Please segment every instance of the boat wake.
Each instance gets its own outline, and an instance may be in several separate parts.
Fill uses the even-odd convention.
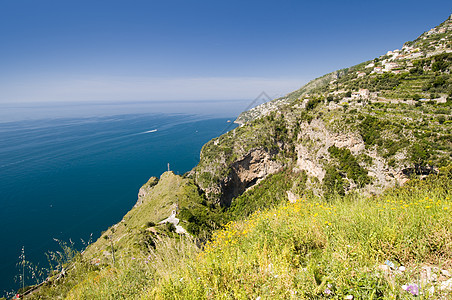
[[[153,130],[146,131],[141,133],[141,134],[152,133],[157,131],[157,129],[153,129]]]
[[[14,165],[27,161],[27,159],[22,160],[18,161],[5,164],[1,165],[0,164],[0,169],[3,168]]]

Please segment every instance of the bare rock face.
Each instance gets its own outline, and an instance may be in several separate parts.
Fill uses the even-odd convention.
[[[315,119],[309,124],[304,124],[301,129],[301,133],[299,137],[300,143],[296,146],[297,158],[297,166],[299,170],[304,170],[310,176],[316,177],[322,181],[325,174],[325,171],[321,160],[329,157],[328,148],[334,145],[339,148],[347,148],[355,155],[361,152],[365,149],[365,145],[361,137],[357,134],[346,132],[348,133],[342,133],[332,132],[326,128],[325,124],[320,119]]]
[[[371,194],[377,193],[387,187],[405,183],[408,180],[401,171],[389,168],[385,159],[378,155],[376,150],[366,149],[365,144],[361,136],[355,132],[342,132],[332,131],[327,128],[322,120],[315,119],[309,124],[305,123],[302,127],[298,142],[295,148],[297,155],[297,165],[296,169],[306,171],[307,175],[318,178],[321,182],[325,175],[324,163],[330,159],[328,148],[334,145],[339,148],[345,148],[350,150],[352,154],[356,156],[364,154],[372,158],[372,163],[365,167],[368,171],[368,175],[373,178],[372,184],[368,185],[363,191]]]
[[[310,151],[309,147],[306,147],[301,144],[296,146],[297,156],[297,168],[300,170],[305,170],[308,176],[316,177],[321,181],[325,175],[325,171],[323,167],[319,161],[319,157],[315,151]]]
[[[138,199],[134,207],[136,207],[142,204],[144,200],[144,199],[154,185],[155,186],[158,182],[158,178],[154,177],[151,177],[146,184],[143,185],[140,189],[138,195]]]
[[[222,188],[222,195],[220,201],[222,205],[229,206],[233,198],[238,196],[244,192],[248,188],[254,185],[264,178],[268,175],[275,173],[281,170],[282,166],[281,164],[275,161],[271,160],[271,154],[262,149],[255,149],[246,154],[243,158],[235,162],[231,166],[229,176],[223,180],[221,184]]]
[[[301,198],[296,194],[294,194],[294,193],[290,191],[286,191],[287,197],[290,203],[294,203],[298,200],[297,199]]]

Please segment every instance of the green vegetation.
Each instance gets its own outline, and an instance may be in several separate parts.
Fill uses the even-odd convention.
[[[298,130],[296,126],[289,124],[284,115],[279,113],[272,113],[267,116],[253,121],[206,143],[201,150],[201,156],[200,163],[194,168],[195,174],[194,179],[199,186],[205,191],[220,185],[223,180],[231,173],[231,164],[236,161],[244,158],[249,152],[257,149],[261,149],[268,153],[275,160],[282,160],[293,159],[294,151],[292,142],[296,137]],[[209,201],[214,201],[223,195],[210,192],[206,192]]]
[[[360,87],[369,89],[371,92],[385,90],[389,90],[393,89],[399,85],[402,80],[406,78],[405,74],[396,75],[392,73],[384,73],[384,74],[373,76],[375,77],[368,77],[362,80],[359,84]]]
[[[360,123],[359,128],[360,133],[364,141],[367,145],[371,146],[380,142],[381,134],[382,131],[384,127],[384,122],[373,116],[366,116],[362,122]]]
[[[370,178],[367,174],[367,170],[366,170],[358,164],[358,162],[349,149],[342,149],[337,147],[333,145],[333,146],[329,147],[328,151],[332,157],[338,161],[338,170],[345,173],[347,177],[351,179],[356,183],[358,187],[361,187],[371,182]]]
[[[36,293],[34,298],[46,298],[58,295],[73,299],[217,299],[246,299],[250,298],[297,299],[329,298],[340,299],[352,294],[355,299],[415,298],[412,294],[402,289],[402,285],[417,284],[424,297],[435,298],[447,297],[449,291],[439,288],[446,278],[441,277],[441,269],[450,270],[452,263],[452,220],[451,209],[452,167],[441,169],[440,175],[432,175],[424,180],[413,180],[404,187],[389,190],[377,197],[367,198],[353,194],[326,202],[321,198],[313,196],[302,198],[294,203],[282,203],[273,209],[257,211],[246,220],[228,223],[224,228],[215,232],[211,241],[201,251],[191,239],[164,239],[156,243],[156,248],[132,257],[124,257],[114,266],[107,264],[96,266],[84,262],[80,256],[76,261],[77,267],[54,288],[49,286]],[[437,280],[421,282],[422,266],[436,266]],[[395,268],[383,267],[386,261],[390,261]],[[405,266],[405,271],[396,270],[400,266]]]
[[[228,220],[238,220],[247,217],[256,211],[277,206],[286,199],[286,192],[290,190],[301,194],[305,192],[307,177],[305,173],[293,173],[288,170],[283,171],[272,175],[270,175],[251,190],[244,193],[240,196],[234,199],[234,201],[227,211]]]
[[[100,238],[85,251],[84,256],[102,264],[108,264],[112,262],[114,254],[110,247],[113,243],[118,257],[131,257],[149,249],[155,248],[156,241],[162,238],[175,238],[179,236],[175,231],[175,226],[171,223],[159,223],[171,215],[173,211],[177,211],[180,223],[191,235],[206,239],[212,231],[223,223],[223,218],[220,213],[222,208],[209,204],[202,193],[192,180],[176,175],[171,172],[165,172],[158,181],[152,178],[152,185],[145,184],[149,189],[141,204],[134,208],[125,215],[122,221],[105,231]]]
[[[343,186],[347,183],[344,181],[343,177],[335,167],[331,166],[327,166],[325,169],[325,176],[323,180],[323,188],[324,194],[326,198],[330,198],[337,195],[344,196],[345,194],[345,186]]]

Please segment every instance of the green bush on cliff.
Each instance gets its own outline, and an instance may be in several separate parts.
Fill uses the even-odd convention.
[[[328,199],[337,195],[344,196],[345,194],[345,188],[344,186],[346,183],[342,177],[342,176],[335,167],[331,166],[327,166],[325,169],[325,175],[323,179],[322,187],[324,192],[325,197]]]
[[[366,169],[360,166],[356,158],[349,149],[343,148],[339,148],[333,145],[334,146],[329,147],[328,151],[332,157],[338,161],[339,166],[339,170],[347,174],[348,178],[353,180],[357,185],[358,187],[362,187],[367,184],[370,183],[371,179],[367,174],[368,173]]]
[[[194,236],[203,235],[207,235],[215,228],[219,227],[223,221],[222,210],[221,208],[210,204],[205,198],[205,196],[199,188],[190,180],[183,188],[182,193],[178,194],[179,202],[179,206],[180,210],[177,216],[183,221],[182,225],[185,225],[187,231]]]
[[[234,199],[231,205],[227,210],[228,220],[237,220],[248,216],[258,210],[261,210],[276,206],[287,198],[287,192],[293,188],[299,192],[304,192],[304,189],[307,178],[304,172],[300,173],[293,173],[289,169],[268,176],[256,186]]]
[[[367,145],[371,146],[380,142],[381,134],[381,132],[384,127],[384,125],[382,121],[376,117],[372,116],[366,116],[363,121],[359,124],[359,130],[361,135],[363,139],[366,144]]]

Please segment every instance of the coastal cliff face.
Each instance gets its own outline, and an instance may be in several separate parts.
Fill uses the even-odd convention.
[[[272,160],[271,152],[270,154],[263,149],[256,149],[249,152],[242,158],[232,163],[230,167],[230,172],[227,177],[220,181],[220,187],[219,194],[221,194],[220,202],[222,205],[229,206],[234,198],[240,195],[249,188],[257,184],[268,175],[276,173],[282,169],[282,164]]]
[[[158,178],[154,177],[151,177],[146,184],[143,185],[139,190],[138,195],[138,199],[134,207],[137,207],[143,203],[147,197],[152,191],[152,187],[158,184]]]
[[[343,194],[353,190],[371,194],[379,193],[387,187],[405,184],[410,173],[427,174],[450,160],[451,146],[450,137],[451,123],[447,121],[450,115],[450,104],[434,101],[412,103],[408,100],[397,100],[393,104],[383,99],[348,99],[346,103],[329,101],[323,96],[316,95],[309,98],[296,100],[263,117],[246,123],[237,129],[207,143],[202,149],[200,162],[190,174],[212,202],[227,206],[231,205],[235,198],[257,184],[269,175],[288,169],[295,173],[305,172],[307,176],[307,188],[316,194],[333,193]],[[430,166],[425,169],[418,166]]]
[[[305,123],[301,126],[299,138],[296,148],[297,158],[295,171],[304,170],[307,175],[313,178],[317,178],[320,182],[324,183],[326,172],[329,165],[336,167],[336,159],[329,150],[333,147],[335,147],[344,151],[348,150],[350,154],[361,168],[365,170],[366,174],[372,180],[368,184],[360,187],[363,193],[379,193],[385,188],[393,186],[397,184],[402,185],[406,179],[402,171],[410,162],[401,163],[398,167],[390,167],[386,159],[381,156],[375,148],[367,147],[361,135],[351,127],[339,130],[329,129],[327,125],[321,119],[315,119],[309,124]],[[347,176],[343,178],[348,181],[346,191],[358,189],[358,183]]]
[[[199,164],[191,173],[200,187],[211,201],[229,206],[236,197],[268,176],[288,168],[295,172],[306,172],[308,187],[318,194],[329,192],[345,193],[354,190],[375,194],[388,187],[405,183],[411,174],[425,175],[450,162],[452,150],[451,123],[452,75],[452,20],[450,16],[446,21],[426,32],[415,40],[405,43],[401,49],[395,49],[373,60],[327,74],[310,82],[301,88],[285,96],[243,112],[235,121],[242,126],[208,143],[203,147]]]
[[[286,164],[286,153],[293,151],[293,145],[288,141],[297,133],[288,126],[283,114],[275,114],[268,118],[262,118],[251,124],[246,124],[207,143],[201,150],[200,162],[189,174],[206,194],[207,198],[214,203],[228,207],[235,198],[251,187],[258,183],[267,176],[281,170]]]

